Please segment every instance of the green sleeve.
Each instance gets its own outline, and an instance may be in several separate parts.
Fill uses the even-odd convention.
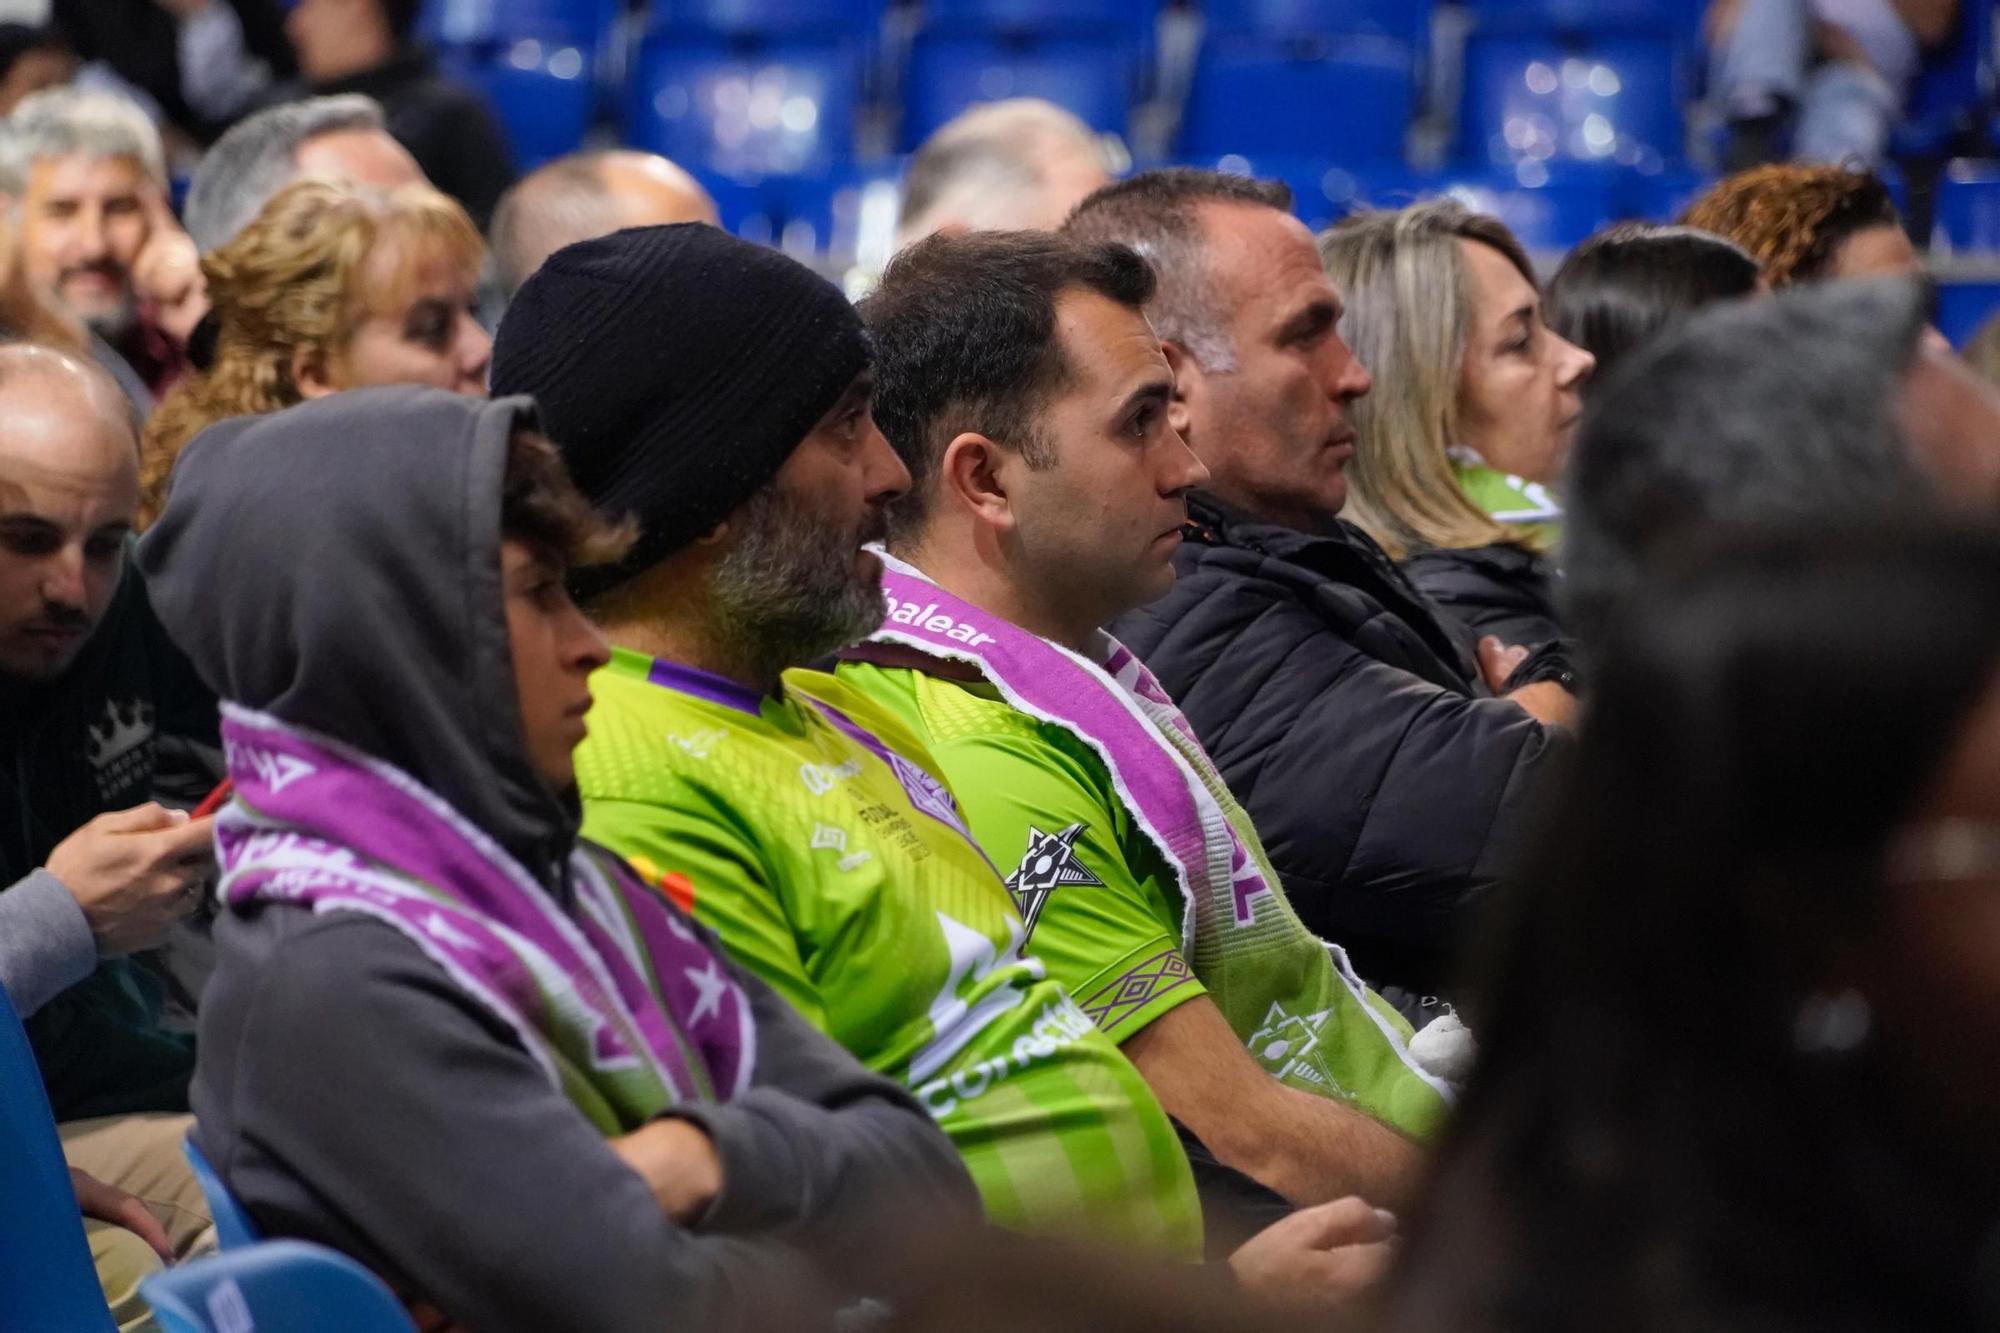
[[[822,1032],[829,1030],[823,998],[800,953],[796,936],[772,875],[751,840],[726,819],[626,800],[593,800],[586,803],[582,834],[624,856],[647,883],[655,885],[719,936],[733,960],[761,978]]]
[[[1179,952],[1178,889],[1146,860],[1127,852],[1139,835],[1085,758],[1028,737],[982,732],[934,744],[973,834],[1009,884],[1024,918],[1033,917],[1027,949],[1114,1041],[1123,1041],[1169,1010],[1205,992]]]

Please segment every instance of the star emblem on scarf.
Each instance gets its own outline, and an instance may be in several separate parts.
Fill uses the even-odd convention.
[[[1083,863],[1074,850],[1074,841],[1087,827],[1079,821],[1052,835],[1030,825],[1027,850],[1016,870],[1005,880],[1027,927],[1024,941],[1032,934],[1049,894],[1061,887],[1103,887],[1103,881]]]
[[[704,969],[684,968],[683,972],[699,993],[697,1001],[688,1021],[690,1029],[711,1015],[719,1013],[722,1001],[730,984],[720,971],[718,962],[711,957]]]

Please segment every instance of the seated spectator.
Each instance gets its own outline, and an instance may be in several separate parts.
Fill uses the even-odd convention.
[[[216,426],[185,453],[166,513],[138,549],[165,622],[221,697],[236,798],[216,820],[222,878],[217,971],[203,1005],[197,1139],[266,1234],[310,1239],[347,1252],[460,1325],[489,1333],[801,1327],[813,1280],[807,1257],[853,1265],[892,1238],[877,1209],[941,1226],[965,1217],[972,1193],[956,1157],[914,1100],[828,1043],[605,850],[579,839],[572,759],[605,645],[562,589],[567,562],[615,553],[621,541],[579,498],[525,399],[494,403],[409,387],[351,394]]]
[[[157,132],[140,108],[114,95],[56,88],[25,99],[8,119],[0,145],[0,190],[13,196],[19,210],[21,247],[26,273],[116,351],[155,395],[170,385],[183,370],[182,342],[199,316],[190,247],[170,211],[162,149]]]
[[[1626,371],[1594,397],[1571,463],[1565,543],[1565,610],[1573,630],[1589,645],[1639,587],[1647,564],[1690,543],[1702,528],[1812,521],[1836,528],[1860,521],[1883,507],[1944,497],[1974,507],[2000,506],[2000,394],[1927,336],[1923,290],[1918,284],[1882,279],[1830,285],[1702,312],[1632,356]]]
[[[1710,0],[1702,25],[1710,50],[1709,98],[1727,120],[1730,134],[1723,154],[1727,171],[1741,171],[1787,155],[1809,163],[1874,168],[1886,161],[1891,134],[1928,52],[1952,36],[1959,7],[1957,0]]]
[[[240,233],[281,188],[300,177],[389,190],[427,180],[406,149],[388,134],[380,105],[357,93],[286,103],[257,112],[236,124],[203,155],[189,183],[183,210],[185,229],[202,254],[212,253]]]
[[[1766,282],[1774,289],[1798,283],[1878,275],[1914,276],[1923,268],[1883,183],[1872,174],[1831,166],[1775,165],[1746,171],[1721,181],[1690,206],[1681,220],[1687,226],[1714,233],[1738,244],[1761,265]]]
[[[1875,520],[1812,525],[1812,535],[1681,544],[1672,571],[1620,610],[1555,825],[1530,869],[1495,906],[1475,1012],[1481,1054],[1401,1266],[1386,1328],[1402,1333],[1567,1333],[1611,1329],[1973,1330],[1993,1327],[1992,1229],[2000,1198],[1991,1053],[2000,1034],[1994,899],[2000,786],[2000,533],[1928,520],[1884,531]]]
[[[891,512],[886,621],[839,669],[840,682],[901,719],[936,758],[988,858],[1004,870],[1026,928],[1024,946],[1128,1054],[1167,1110],[1213,1159],[1295,1205],[1355,1194],[1394,1205],[1413,1187],[1420,1155],[1397,1130],[1420,1135],[1441,1117],[1445,1096],[1407,1055],[1409,1028],[1300,923],[1255,831],[1171,701],[1122,646],[1098,628],[1170,588],[1189,493],[1209,476],[1167,420],[1173,379],[1142,312],[1155,287],[1151,270],[1127,247],[1031,231],[933,237],[901,252],[862,309],[876,348],[876,416],[916,481]]]
[[[167,397],[146,427],[143,444],[146,518],[157,512],[176,457],[189,440],[213,422],[229,417],[274,410],[348,388],[401,383],[424,384],[472,395],[484,394],[491,340],[471,314],[484,247],[462,208],[425,185],[408,186],[388,194],[316,180],[302,180],[283,188],[245,230],[202,262],[217,328],[213,365],[190,376]]]
[[[1560,740],[1544,721],[1568,717],[1574,700],[1547,678],[1508,679],[1528,662],[1492,643],[1477,653],[1472,634],[1432,605],[1361,530],[1339,521],[1355,434],[1349,413],[1371,382],[1336,331],[1342,302],[1282,185],[1206,171],[1148,172],[1092,195],[1064,228],[1079,240],[1121,240],[1152,261],[1159,283],[1146,312],[1177,379],[1171,420],[1212,475],[1188,500],[1191,523],[1174,558],[1177,581],[1165,597],[1107,627],[1137,654],[1183,711],[1232,792],[1241,797],[1306,927],[1346,948],[1360,977],[1418,1009],[1450,976],[1463,903],[1498,881],[1527,833],[1545,763]]]
[[[1113,179],[1103,142],[1079,117],[1049,102],[1031,97],[976,104],[933,132],[913,154],[905,171],[897,237],[899,248],[934,232],[994,229],[1052,229],[1059,226],[1077,202]]]
[[[282,0],[52,0],[50,15],[87,65],[86,79],[102,83],[106,76],[152,104],[159,116],[184,138],[206,144],[246,110],[276,79],[292,77],[296,66],[284,33]]]
[[[407,148],[430,181],[462,204],[483,231],[499,198],[514,178],[507,141],[480,94],[440,77],[429,54],[412,41],[420,6],[418,0],[298,0],[284,21],[306,84],[300,95],[366,94],[384,107],[390,133]]]
[[[720,223],[715,203],[698,181],[674,163],[656,154],[627,150],[601,150],[569,154],[536,169],[508,190],[494,211],[490,232],[495,274],[505,300],[557,249],[628,227],[690,222]]]
[[[1545,293],[1545,318],[1552,331],[1593,354],[1597,366],[1585,393],[1637,346],[1674,326],[1696,310],[1716,302],[1750,296],[1764,290],[1759,264],[1731,240],[1689,227],[1620,222],[1595,234],[1571,250],[1550,280]]]
[[[163,1024],[168,989],[162,976],[134,954],[155,948],[198,905],[210,855],[210,822],[155,803],[156,796],[184,807],[199,802],[220,769],[214,702],[155,621],[141,580],[125,559],[137,493],[136,451],[129,405],[102,373],[64,352],[17,344],[0,352],[0,637],[0,874],[0,985],[24,1021],[77,1183],[106,1291],[124,1320],[134,1316],[137,1280],[156,1263],[149,1254],[188,1255],[214,1245],[207,1208],[181,1152],[194,1043]],[[127,1194],[142,1195],[152,1226],[130,1210]]]
[[[30,94],[69,83],[76,73],[78,63],[77,56],[61,33],[52,27],[12,22],[0,24],[0,116],[8,116]]]
[[[909,478],[869,415],[867,337],[840,290],[790,259],[697,223],[621,231],[559,251],[521,288],[498,334],[495,383],[547,394],[546,418],[593,505],[635,517],[640,537],[623,561],[579,580],[614,647],[576,764],[589,835],[626,856],[645,878],[717,931],[730,953],[876,1072],[902,1081],[959,1148],[993,1220],[1015,1229],[1071,1234],[1188,1257],[1201,1254],[1204,1224],[1185,1155],[1147,1083],[1037,961],[1019,952],[1026,929],[996,869],[973,841],[932,755],[895,716],[823,673],[794,670],[866,635],[883,617],[879,561],[861,549]],[[1231,1257],[1245,1282],[1338,1293],[1350,1242],[1382,1239],[1381,1235],[1276,1226]]]
[[[1510,645],[1536,646],[1562,637],[1554,604],[1552,554],[1561,513],[1554,490],[1581,407],[1580,392],[1595,366],[1591,355],[1548,328],[1533,265],[1506,225],[1448,199],[1349,216],[1320,236],[1320,255],[1346,302],[1338,330],[1374,378],[1374,389],[1353,403],[1354,455],[1348,470],[1347,517],[1401,564],[1417,588],[1472,628]]]

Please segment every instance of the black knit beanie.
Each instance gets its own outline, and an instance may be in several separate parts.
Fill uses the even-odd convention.
[[[618,564],[579,570],[574,584],[580,596],[594,596],[645,570],[709,531],[769,480],[870,360],[863,325],[840,290],[791,258],[700,223],[625,229],[558,250],[518,290],[497,332],[492,359],[491,393],[533,395],[543,423],[584,495],[607,516],[636,516],[642,531],[632,551]]]

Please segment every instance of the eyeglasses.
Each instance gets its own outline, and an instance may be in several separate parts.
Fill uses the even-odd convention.
[[[1965,818],[1947,818],[1922,824],[1905,831],[1892,843],[1887,864],[1887,879],[1891,883],[1953,882],[2000,876],[2000,821]]]

